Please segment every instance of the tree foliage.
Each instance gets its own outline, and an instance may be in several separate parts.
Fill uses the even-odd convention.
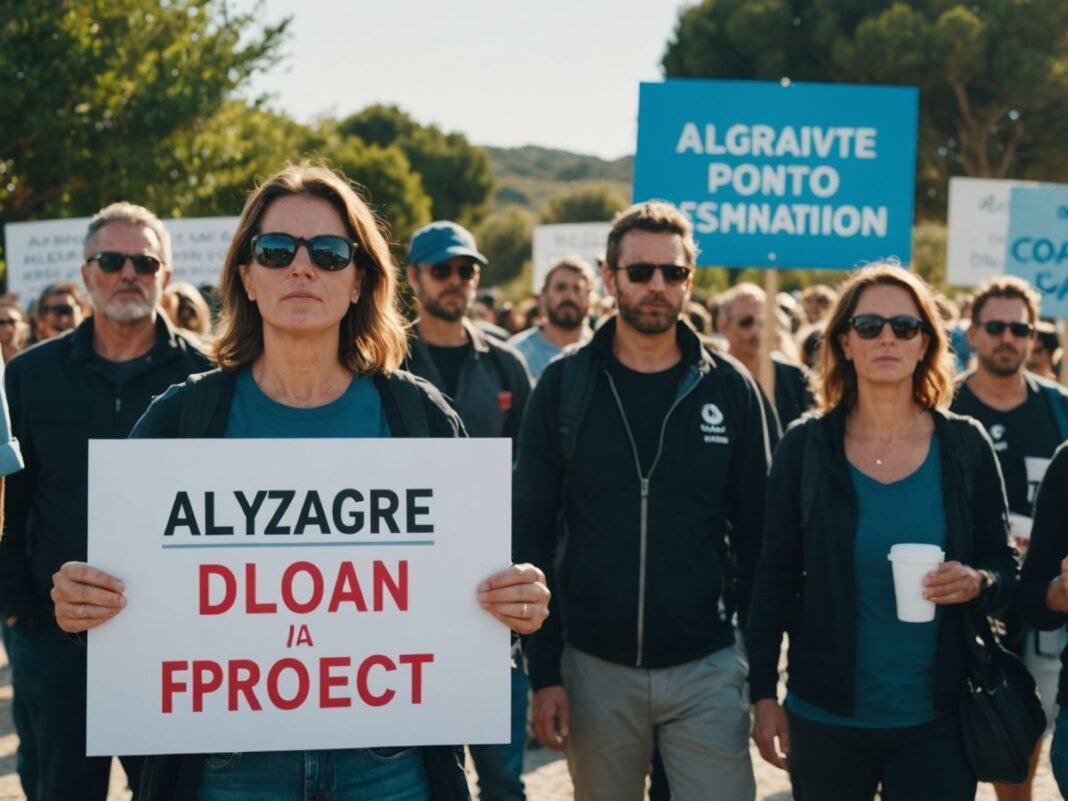
[[[921,121],[917,202],[922,213],[942,213],[946,177],[954,173],[980,177],[1068,180],[1068,4],[1061,0],[914,0],[888,3],[882,0],[703,0],[681,12],[672,40],[668,44],[661,63],[668,77],[748,78],[918,85],[921,89]]]
[[[7,0],[0,23],[3,33],[0,61],[0,126],[0,222],[86,214],[114,199],[143,197],[168,211],[201,194],[196,186],[205,178],[201,162],[184,158],[191,154],[190,142],[202,134],[204,124],[224,111],[228,99],[255,74],[276,62],[288,21],[263,25],[260,5],[240,13],[229,0],[85,0],[75,3],[58,0]]]
[[[610,187],[594,184],[575,188],[563,194],[557,195],[550,200],[541,216],[541,222],[547,224],[558,223],[609,222],[615,214],[627,206],[626,200]]]
[[[517,277],[531,258],[534,219],[529,213],[514,207],[509,207],[486,218],[476,231],[476,236],[481,252],[488,258],[488,267],[483,270],[483,283],[488,286],[499,286]]]
[[[421,125],[396,106],[372,105],[338,123],[339,134],[357,138],[367,143],[387,147],[394,145],[404,152],[413,170],[419,174],[424,188],[432,199],[432,214],[435,219],[449,219],[470,227],[475,225],[486,215],[493,187],[493,179],[488,155],[484,148],[474,146],[460,133],[444,133],[434,125]]]

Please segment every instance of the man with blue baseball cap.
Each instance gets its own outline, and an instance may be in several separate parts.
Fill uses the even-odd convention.
[[[417,299],[419,315],[405,369],[430,381],[447,395],[471,437],[508,437],[515,441],[532,384],[524,359],[514,348],[482,332],[465,315],[477,292],[481,270],[488,262],[469,231],[454,222],[436,221],[416,231],[409,245],[407,277]],[[484,801],[524,801],[525,793],[521,778],[526,732],[529,683],[518,653],[512,672],[512,735],[510,744],[469,746],[479,778],[480,798]]]

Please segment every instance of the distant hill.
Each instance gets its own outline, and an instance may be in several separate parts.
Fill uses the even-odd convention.
[[[517,148],[487,147],[496,183],[493,204],[495,209],[514,204],[538,214],[551,197],[584,184],[606,184],[611,186],[626,200],[630,200],[633,157],[628,156],[612,161],[596,157],[536,146],[526,146]]]

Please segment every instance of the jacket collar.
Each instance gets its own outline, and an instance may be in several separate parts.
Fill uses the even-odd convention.
[[[677,340],[683,355],[683,359],[691,368],[704,375],[716,367],[716,361],[710,352],[704,347],[696,333],[680,321],[676,323]],[[612,345],[616,331],[617,317],[613,316],[603,323],[595,332],[587,347],[591,348],[593,353],[603,359],[612,358]]]
[[[94,316],[89,316],[70,335],[69,345],[73,360],[78,363],[84,363],[98,357],[93,346],[94,324]],[[166,314],[157,308],[155,312],[156,317],[155,324],[156,340],[149,352],[156,359],[173,352],[177,352],[180,347],[176,331],[167,318]]]
[[[844,459],[844,432],[848,409],[841,405],[818,418],[817,430],[824,446],[837,455],[840,451]],[[939,442],[945,442],[948,427],[952,424],[951,418],[956,417],[944,409],[936,407],[930,410],[935,423],[935,435],[939,437]],[[949,459],[957,463],[959,456],[950,448],[942,448],[943,459]]]

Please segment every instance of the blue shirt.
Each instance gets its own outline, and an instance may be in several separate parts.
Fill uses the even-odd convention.
[[[355,376],[344,394],[326,405],[309,408],[292,407],[275,401],[264,394],[255,381],[250,368],[244,368],[238,376],[226,431],[226,438],[267,438],[271,437],[304,438],[344,437],[351,438],[388,438],[391,434],[380,397],[370,376]]]
[[[946,525],[942,493],[942,473],[937,436],[933,436],[926,459],[914,473],[898,481],[884,485],[850,465],[850,472],[859,510],[854,557],[856,576],[857,622],[855,716],[835,715],[790,693],[785,703],[793,714],[819,723],[862,728],[897,728],[921,725],[934,719],[934,675],[940,610],[936,607],[936,619],[927,623],[906,623],[897,618],[892,569],[888,556],[891,546],[900,543],[919,543],[945,546]]]
[[[551,360],[561,353],[562,349],[548,340],[540,327],[534,327],[518,333],[509,339],[508,343],[522,354],[526,361],[531,373],[535,380],[539,378]],[[589,340],[591,335],[588,327],[584,325],[582,335],[579,340],[579,344],[583,344]]]
[[[0,477],[15,473],[22,469],[24,465],[18,441],[12,437],[10,416],[4,388],[3,361],[0,357]]]

